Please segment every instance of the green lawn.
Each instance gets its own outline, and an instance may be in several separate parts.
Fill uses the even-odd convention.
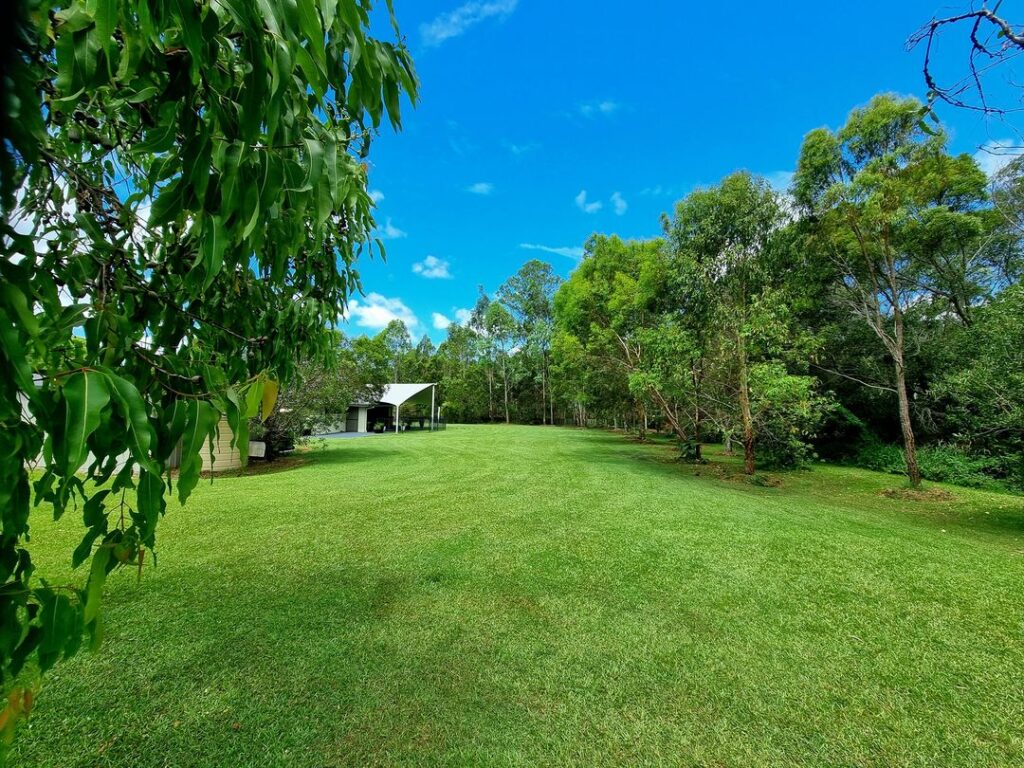
[[[952,488],[954,501],[899,501],[878,495],[900,479],[834,466],[779,476],[783,487],[758,487],[675,463],[667,445],[641,445],[617,435],[550,428],[484,426],[333,442],[295,470],[203,483],[184,510],[174,503],[160,530],[158,568],[112,575],[106,593],[107,640],[99,653],[79,656],[49,675],[31,722],[20,734],[10,762],[20,766],[523,766],[1024,766],[1024,498]],[[43,575],[63,577],[81,526],[72,513],[56,526],[40,511],[33,529]]]

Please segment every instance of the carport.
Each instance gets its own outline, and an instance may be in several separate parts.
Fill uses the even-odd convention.
[[[420,428],[434,431],[439,426],[439,405],[437,401],[437,383],[394,383],[387,385],[379,399],[379,404],[393,409],[393,417],[385,418],[385,429],[389,431],[392,427],[396,433],[417,424]],[[408,411],[403,422],[402,411],[404,405]],[[417,416],[413,411],[426,412]]]

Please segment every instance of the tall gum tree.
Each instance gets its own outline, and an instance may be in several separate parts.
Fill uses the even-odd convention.
[[[770,239],[783,222],[783,213],[776,195],[766,182],[744,171],[727,176],[718,186],[695,191],[678,203],[673,217],[663,219],[666,236],[678,262],[689,260],[696,268],[696,276],[689,283],[695,295],[700,297],[701,313],[706,318],[696,323],[714,323],[721,327],[732,369],[744,454],[744,467],[747,475],[755,472],[755,422],[751,404],[751,353],[764,320],[772,314],[773,293],[767,289],[770,275]]]
[[[991,262],[987,257],[986,219],[992,216],[980,208],[986,199],[985,178],[971,157],[947,155],[945,133],[924,123],[920,101],[880,94],[865,107],[854,110],[841,130],[816,129],[805,138],[794,183],[794,196],[803,213],[812,219],[817,250],[829,261],[834,272],[835,297],[854,315],[861,318],[881,341],[891,361],[908,478],[914,487],[921,481],[907,379],[909,340],[908,312],[918,303],[940,301],[965,323],[970,322],[971,304],[992,289]]]

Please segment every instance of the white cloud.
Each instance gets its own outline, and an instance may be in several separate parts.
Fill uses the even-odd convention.
[[[491,0],[485,1],[475,0],[466,3],[454,10],[440,15],[430,22],[420,25],[420,32],[423,43],[429,47],[437,46],[449,39],[460,36],[473,26],[489,18],[496,17],[502,20],[515,11],[519,0]]]
[[[982,145],[974,155],[974,159],[989,178],[993,178],[1014,159],[1024,153],[1024,148],[1017,142],[1010,139],[990,140]]]
[[[587,194],[586,190],[582,190],[575,198],[575,205],[582,211],[589,214],[595,213],[603,207],[602,203],[598,201],[591,202],[587,202]]]
[[[368,191],[369,196],[374,203],[378,204],[386,198],[383,192],[377,189]]]
[[[611,199],[614,209],[616,215],[620,216],[625,214],[628,209],[628,204],[626,201],[618,191],[617,191],[612,194]]]
[[[489,182],[478,182],[471,185],[467,188],[467,191],[473,194],[482,195],[484,196],[489,195],[493,192],[494,188],[493,184]]]
[[[503,142],[503,146],[514,156],[519,157],[539,149],[540,145],[534,142],[523,144],[518,144],[510,142]]]
[[[438,330],[445,330],[453,323],[446,315],[436,312],[432,312],[432,323],[434,328]]]
[[[353,322],[360,327],[372,329],[383,329],[391,320],[399,319],[403,321],[410,330],[419,325],[419,320],[408,306],[399,298],[389,298],[377,293],[370,293],[361,300],[353,298],[349,303],[344,316],[346,320]]]
[[[620,109],[621,105],[614,101],[610,100],[601,100],[603,101],[588,102],[579,105],[579,113],[588,118],[600,115],[611,115]]]
[[[378,236],[383,239],[387,240],[394,239],[399,239],[407,237],[407,233],[392,224],[392,219],[388,217],[383,227],[378,230]]]
[[[460,324],[464,324],[468,323],[472,316],[472,310],[468,308],[458,308],[454,310],[455,321]]]
[[[557,247],[538,244],[526,243],[522,243],[519,247],[524,249],[542,251],[578,261],[582,258],[585,250],[581,247],[577,247],[563,246]]]
[[[449,270],[449,262],[438,258],[432,255],[428,255],[420,262],[414,263],[412,267],[413,272],[425,278],[432,279],[451,279],[452,276]]]

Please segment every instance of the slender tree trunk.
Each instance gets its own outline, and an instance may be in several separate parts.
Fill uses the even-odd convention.
[[[695,406],[694,419],[694,460],[699,462],[702,458],[701,425],[699,405]]]
[[[504,401],[505,424],[510,424],[509,407],[509,403],[508,378],[507,369],[503,367],[503,379]]]
[[[687,436],[678,418],[678,412],[674,407],[669,405],[659,390],[655,387],[650,387],[649,392],[660,405],[667,421],[672,430],[681,441],[687,441]]]
[[[916,443],[911,420],[910,409],[905,377],[905,369],[901,358],[896,363],[896,384],[899,406],[899,417],[903,440],[907,475],[912,487],[916,488],[920,486],[921,476],[917,458]]]
[[[753,475],[755,471],[754,438],[754,431],[750,405],[747,361],[746,350],[741,339],[739,358],[739,401],[743,431],[742,440],[744,451],[744,470],[747,475]]]
[[[554,399],[553,392],[550,391],[550,385],[549,387],[549,395],[550,417],[550,424],[553,425],[555,424]],[[550,384],[550,376],[549,378],[549,386]],[[564,410],[563,412],[563,419],[564,417]]]
[[[493,408],[494,398],[493,392],[494,386],[494,379],[493,370],[489,365],[487,370],[488,392],[488,421],[493,423],[494,417],[494,406]]]
[[[696,372],[696,369],[691,368],[691,372],[694,388],[694,459],[697,463],[702,460],[701,412],[700,407],[700,379]]]
[[[545,369],[546,367],[542,362],[542,392],[541,407],[542,425],[546,425],[546,400],[547,396],[546,377]]]

